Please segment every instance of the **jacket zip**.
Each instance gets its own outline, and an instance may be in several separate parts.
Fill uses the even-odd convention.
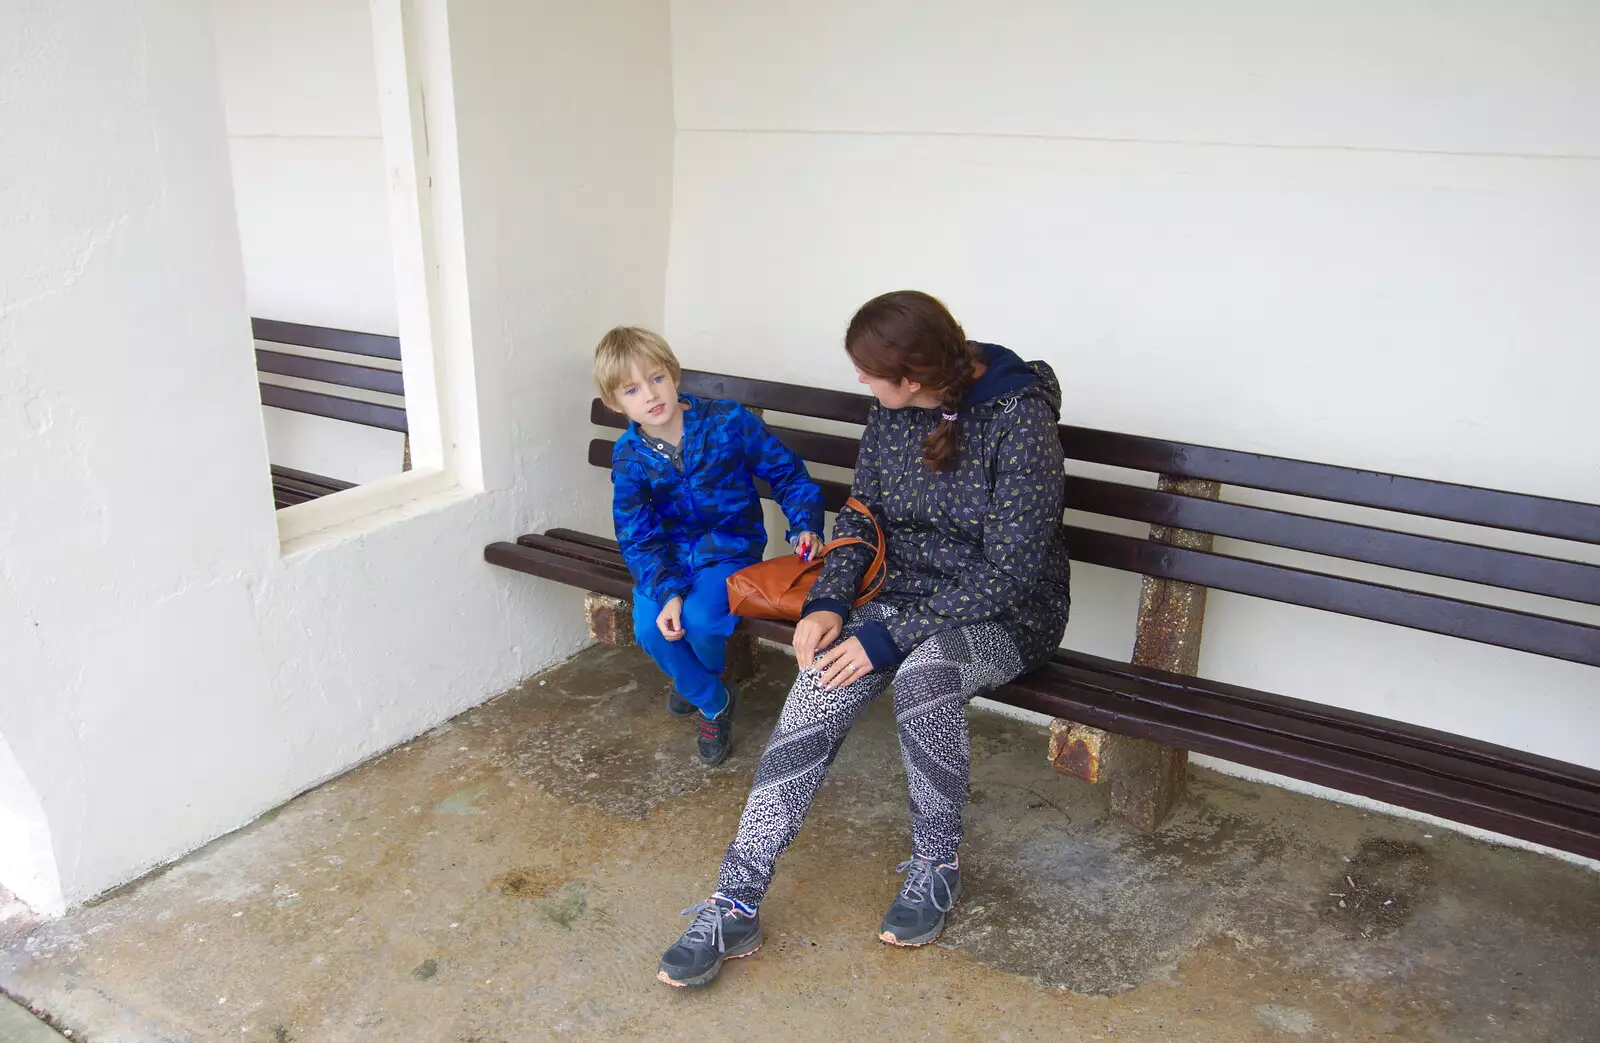
[[[688,411],[684,413],[684,426],[680,448],[684,467],[682,484],[691,509],[691,516],[698,524],[700,520],[699,509],[694,496],[694,483],[688,480],[691,465],[689,453],[690,447],[690,436]],[[698,569],[698,550],[701,540],[696,540],[689,551],[691,569]]]
[[[914,501],[915,507],[914,518],[922,523],[932,521],[927,512],[926,501],[926,493],[928,482],[917,469],[922,464],[921,443],[912,444],[908,439],[908,448],[915,457],[904,470],[905,474],[912,477],[916,492]]]

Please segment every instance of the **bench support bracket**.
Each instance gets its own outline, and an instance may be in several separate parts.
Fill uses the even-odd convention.
[[[632,603],[628,600],[595,592],[587,592],[584,599],[584,612],[589,637],[596,642],[615,647],[630,647],[636,644],[632,621]]]
[[[1187,774],[1187,751],[1062,720],[1053,723],[1048,753],[1054,770],[1093,783],[1110,783],[1110,809],[1142,829],[1156,830],[1183,796]],[[1158,578],[1144,577],[1132,663],[1190,676],[1197,675],[1207,592],[1205,587]],[[1209,552],[1213,541],[1208,534],[1154,525],[1149,536],[1154,542]],[[1220,496],[1219,483],[1161,476],[1160,490],[1214,500]]]

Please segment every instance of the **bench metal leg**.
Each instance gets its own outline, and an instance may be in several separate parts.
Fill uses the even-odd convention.
[[[636,644],[632,618],[633,606],[631,600],[589,591],[585,596],[584,607],[588,633],[593,641],[615,647],[628,647]],[[727,644],[724,677],[727,681],[737,684],[755,677],[758,664],[755,639],[743,631],[734,633]]]
[[[728,683],[738,684],[752,679],[758,671],[757,641],[747,633],[741,631],[731,635],[726,648],[726,663],[723,677]]]
[[[1109,782],[1111,809],[1142,829],[1153,830],[1163,822],[1183,794],[1187,776],[1187,751],[1059,720],[1053,724],[1048,755],[1054,770],[1092,783]],[[1132,663],[1191,676],[1197,675],[1207,591],[1205,587],[1146,576],[1143,583]],[[1209,534],[1152,525],[1150,539],[1173,546],[1210,551],[1213,540]],[[1221,494],[1218,482],[1160,477],[1159,489],[1212,500]]]

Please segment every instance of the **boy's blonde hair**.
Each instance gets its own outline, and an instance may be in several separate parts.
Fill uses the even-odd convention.
[[[619,326],[607,332],[600,341],[595,351],[593,374],[596,387],[603,402],[615,409],[617,389],[625,384],[636,368],[646,370],[653,364],[665,367],[675,384],[681,382],[681,366],[674,353],[663,337],[651,330],[637,326]]]

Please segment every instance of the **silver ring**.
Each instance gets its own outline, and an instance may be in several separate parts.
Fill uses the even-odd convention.
[[[853,671],[857,669],[857,665],[853,663],[846,664],[848,670]]]

